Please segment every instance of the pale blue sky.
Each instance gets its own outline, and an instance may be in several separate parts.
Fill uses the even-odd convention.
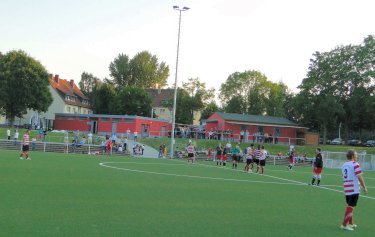
[[[0,0],[0,51],[5,52],[15,49],[23,49],[33,57],[41,61],[50,73],[57,74],[66,79],[74,79],[78,84],[82,72],[87,71],[101,78],[109,77],[108,64],[121,52],[133,57],[137,52],[148,50],[170,66],[169,84],[173,85],[174,79],[178,22],[178,12],[172,9],[173,5],[187,6],[192,9],[182,14],[182,20],[178,84],[192,77],[198,77],[209,86],[218,89],[232,72],[257,69],[262,72],[271,80],[276,82],[281,80],[294,90],[305,76],[309,65],[309,60],[315,51],[329,51],[338,45],[359,44],[367,35],[375,34],[375,0],[237,0],[122,0],[83,0],[79,1],[51,0]]]

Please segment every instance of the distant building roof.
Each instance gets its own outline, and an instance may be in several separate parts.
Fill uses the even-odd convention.
[[[149,95],[152,101],[152,107],[166,107],[162,105],[162,102],[165,101],[172,100],[174,96],[174,89],[147,89],[146,91]]]
[[[86,108],[91,108],[90,104],[87,104],[89,103],[89,98],[85,96],[74,82],[74,80],[69,81],[65,79],[62,79],[57,75],[50,74],[50,85],[55,89],[65,102],[67,104],[68,104],[85,107]],[[78,97],[74,101],[68,100],[66,100],[66,96]],[[83,99],[87,101],[88,103],[83,103]]]
[[[302,128],[302,127],[286,118],[280,117],[265,116],[259,115],[244,114],[226,113],[221,112],[217,112],[215,113],[224,119],[224,120],[232,122],[239,122],[254,123],[258,124],[277,125],[292,127],[295,127]],[[210,120],[206,121],[209,122]]]

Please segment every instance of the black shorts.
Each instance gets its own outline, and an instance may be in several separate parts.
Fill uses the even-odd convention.
[[[259,161],[260,165],[261,166],[265,166],[266,162],[266,160],[261,160]]]
[[[353,195],[348,195],[344,196],[346,197],[346,202],[348,206],[354,207],[358,204],[357,203],[359,196],[359,194],[351,194]]]
[[[254,159],[254,161],[258,166],[259,164],[259,159]]]
[[[246,164],[249,164],[253,163],[253,159],[249,158],[251,159],[247,159],[246,161]]]
[[[233,161],[238,161],[238,156],[237,155],[233,155],[232,158]]]
[[[23,145],[22,147],[22,151],[25,152],[29,151],[29,145]]]
[[[194,153],[188,153],[188,157],[190,158],[194,158]]]

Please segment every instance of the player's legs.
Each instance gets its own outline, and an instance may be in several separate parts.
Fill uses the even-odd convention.
[[[353,227],[357,227],[356,226],[353,222],[353,215],[354,209],[357,204],[359,194],[355,194],[351,195],[345,195],[347,206],[345,210],[343,221],[341,227],[346,230],[353,230],[352,226]]]

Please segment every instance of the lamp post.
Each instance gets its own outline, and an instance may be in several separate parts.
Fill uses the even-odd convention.
[[[182,12],[185,11],[189,10],[189,8],[187,7],[180,8],[179,6],[173,6],[173,9],[179,11],[179,17],[178,36],[177,49],[176,64],[175,79],[174,98],[172,116],[172,127],[171,136],[170,153],[170,157],[172,160],[173,156],[174,150],[173,148],[174,146],[175,130],[175,120],[176,110],[177,90],[177,82],[178,68],[179,50],[180,38],[181,18]]]

